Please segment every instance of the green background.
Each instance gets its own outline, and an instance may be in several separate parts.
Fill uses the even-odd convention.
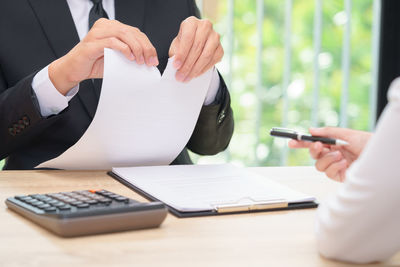
[[[272,127],[281,125],[283,112],[282,107],[282,83],[284,64],[284,26],[285,1],[272,0],[264,1],[264,14],[262,43],[263,47],[261,59],[262,67],[262,88],[260,96],[256,96],[257,72],[257,44],[259,39],[257,33],[257,18],[256,1],[252,0],[235,1],[234,12],[233,78],[230,88],[235,119],[235,132],[229,148],[229,152],[215,157],[197,157],[197,161],[201,163],[224,162],[228,161],[245,166],[272,166],[281,164],[281,155],[287,142],[286,140],[271,138],[268,133]],[[313,45],[314,1],[294,0],[292,12],[292,32],[291,43],[292,53],[290,85],[288,91],[289,106],[288,117],[288,127],[305,131],[311,126],[311,117],[313,94]],[[322,14],[322,44],[319,58],[320,72],[319,126],[339,126],[340,103],[343,74],[341,70],[344,24],[346,20],[343,1],[323,1]],[[372,50],[372,0],[352,1],[351,24],[351,55],[348,112],[348,127],[368,131],[369,117],[369,92],[372,80],[371,68]],[[229,43],[227,38],[228,28],[227,1],[216,1],[215,10],[206,7],[204,15],[213,21],[217,30],[222,36],[222,40],[226,52]],[[287,165],[309,165],[312,163],[306,150],[289,150]],[[217,67],[227,77],[228,57],[226,53],[224,59]],[[257,105],[261,105],[261,122],[257,127]],[[261,137],[258,144],[256,138],[256,132]]]

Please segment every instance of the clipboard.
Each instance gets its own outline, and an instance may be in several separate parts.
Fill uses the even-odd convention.
[[[257,201],[251,204],[231,203],[220,203],[219,205],[215,205],[215,210],[199,211],[193,211],[183,212],[169,205],[157,198],[148,193],[111,171],[107,172],[107,174],[119,182],[150,201],[156,201],[163,202],[167,206],[170,213],[179,218],[185,218],[207,216],[225,215],[240,214],[252,212],[261,212],[274,211],[287,210],[306,209],[317,208],[319,204],[315,201],[307,201],[303,202],[289,203],[284,200],[279,200]]]

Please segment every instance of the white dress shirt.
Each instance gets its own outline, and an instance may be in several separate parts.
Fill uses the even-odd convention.
[[[68,106],[68,102],[79,92],[79,85],[71,89],[66,96],[62,95],[54,86],[51,81],[48,74],[48,66],[47,66],[37,73],[33,79],[32,86],[38,100],[41,115],[45,117],[48,116],[58,114]],[[81,40],[85,37],[89,30],[88,22],[90,9],[92,8],[93,4],[90,0],[67,0],[68,5],[80,39]],[[218,73],[214,67],[214,70],[209,88],[203,105],[208,105],[214,102],[217,93],[220,85],[220,79]],[[114,0],[103,0],[103,6],[110,20],[115,19],[115,9]]]
[[[348,171],[346,180],[336,195],[321,205],[318,209],[317,223],[316,228],[319,253],[329,258],[361,263],[384,260],[400,250],[400,156],[400,145],[398,141],[400,137],[400,77],[391,84],[388,94],[389,102],[378,123],[376,132],[364,149],[358,160],[354,162]]]

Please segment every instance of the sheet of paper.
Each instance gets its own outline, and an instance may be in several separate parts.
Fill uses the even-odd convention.
[[[66,169],[110,169],[117,166],[134,166],[167,165],[171,163],[185,147],[193,131],[211,81],[212,69],[187,83],[177,82],[175,76],[176,71],[170,58],[162,76],[156,67],[147,67],[128,60],[121,53],[105,48],[105,60],[103,84],[99,103],[94,119],[85,133],[77,143],[57,158],[46,162],[37,167],[44,167]]]
[[[315,198],[293,190],[253,172],[228,164],[221,164],[219,165],[183,165],[144,167],[122,168],[112,168],[113,172],[133,185],[139,188],[157,199],[178,210],[184,212],[213,210],[218,204],[253,204],[256,202],[262,202],[276,200],[285,200],[290,203],[309,201],[315,200]]]

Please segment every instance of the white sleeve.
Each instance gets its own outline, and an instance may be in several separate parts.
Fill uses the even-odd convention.
[[[321,254],[329,258],[360,263],[384,260],[400,250],[400,156],[400,145],[398,141],[400,136],[400,79],[398,78],[392,83],[388,95],[389,103],[382,115],[375,134],[365,148],[359,159],[354,163],[348,171],[346,180],[336,195],[318,208],[316,229],[318,248]]]
[[[58,114],[68,106],[68,102],[76,95],[79,90],[79,84],[68,92],[66,96],[62,95],[54,86],[49,77],[48,72],[48,66],[47,66],[37,73],[33,79],[32,83],[32,87],[36,95],[39,104],[41,116],[45,117]]]
[[[209,88],[207,92],[206,99],[205,97],[204,105],[210,105],[215,100],[218,90],[220,86],[220,80],[218,72],[216,68],[214,67],[212,76]]]

